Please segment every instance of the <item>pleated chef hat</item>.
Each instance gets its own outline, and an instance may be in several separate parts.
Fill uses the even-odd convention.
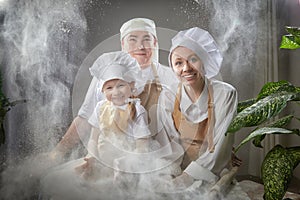
[[[146,31],[150,33],[156,38],[157,38],[156,31],[156,27],[154,21],[146,18],[134,18],[126,22],[121,26],[120,31],[120,37],[121,41],[128,33],[135,31]]]
[[[125,81],[129,83],[133,81],[135,82],[135,87],[141,87],[140,85],[144,83],[143,82],[141,74],[141,70],[137,61],[127,53],[126,53],[122,51],[117,51],[115,52],[105,53],[100,56],[89,69],[92,76],[94,76],[100,81],[99,88],[102,92],[102,90],[104,83],[110,80],[116,79],[120,79]]]
[[[180,46],[186,47],[194,52],[201,60],[203,62],[205,75],[208,79],[213,77],[218,74],[220,69],[223,58],[218,48],[216,43],[210,33],[198,27],[194,27],[189,29],[178,32],[178,34],[173,37],[169,57],[169,63],[171,67],[171,56],[174,49]],[[201,71],[200,69],[197,70]]]

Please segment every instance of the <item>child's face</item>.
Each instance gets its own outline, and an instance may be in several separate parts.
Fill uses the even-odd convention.
[[[131,83],[118,79],[114,79],[112,80],[106,81],[103,86],[103,90],[102,90],[106,97],[108,101],[110,101],[114,103],[112,104],[119,106],[124,105],[126,100],[132,95],[131,89],[133,88],[133,82]]]

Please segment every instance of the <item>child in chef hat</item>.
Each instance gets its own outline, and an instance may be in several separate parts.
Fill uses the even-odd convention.
[[[91,170],[86,168],[91,167],[90,163],[96,159],[108,167],[114,168],[114,161],[119,158],[124,157],[129,152],[144,152],[148,151],[149,139],[152,137],[147,125],[148,121],[147,111],[140,103],[139,99],[135,98],[136,87],[143,87],[143,82],[139,65],[137,61],[128,54],[120,51],[101,54],[90,69],[91,74],[99,80],[99,88],[106,98],[97,104],[93,114],[88,122],[93,126],[90,138],[88,144],[89,155],[85,158],[85,163],[75,169],[84,176],[90,176],[86,172]]]

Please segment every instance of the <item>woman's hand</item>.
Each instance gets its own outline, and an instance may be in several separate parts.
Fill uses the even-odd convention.
[[[194,178],[187,174],[188,173],[183,172],[182,174],[174,178],[171,178],[171,176],[166,176],[168,175],[163,176],[159,176],[161,177],[155,182],[154,187],[156,192],[165,193],[170,193],[179,192],[180,190],[184,190],[186,189],[194,183]]]
[[[179,176],[178,176],[172,180],[172,184],[175,190],[182,190],[187,188],[193,184],[194,180],[194,178],[188,174],[184,172]]]

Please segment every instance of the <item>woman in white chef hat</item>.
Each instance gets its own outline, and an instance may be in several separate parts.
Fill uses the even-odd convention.
[[[183,173],[174,179],[173,183],[186,187],[190,185],[196,180],[211,184],[215,183],[219,178],[220,173],[228,164],[230,160],[233,142],[233,138],[229,136],[225,136],[227,129],[236,112],[237,106],[237,93],[234,87],[224,82],[214,79],[219,72],[223,58],[212,36],[205,30],[195,27],[179,32],[172,40],[172,45],[169,56],[169,62],[175,74],[180,81],[176,94],[170,95],[170,92],[165,92],[160,99],[161,106],[165,107],[164,114],[168,123],[165,123],[170,133],[178,133],[173,137],[178,137],[185,151],[184,157],[181,166]]]

